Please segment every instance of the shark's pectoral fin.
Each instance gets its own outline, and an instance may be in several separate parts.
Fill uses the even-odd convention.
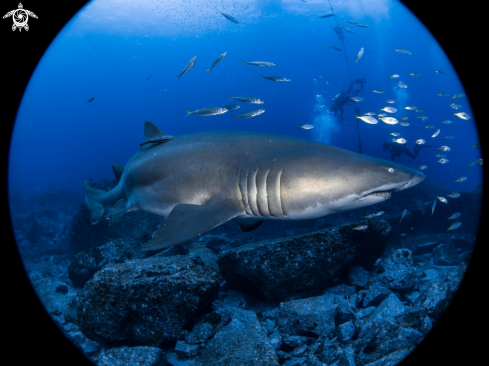
[[[249,232],[254,230],[258,228],[263,222],[264,220],[245,218],[241,218],[237,217],[231,220],[236,224],[240,226],[241,230],[245,232]]]
[[[232,200],[213,199],[204,205],[180,204],[175,205],[170,213],[165,219],[163,224],[154,232],[152,237],[144,247],[143,250],[155,250],[168,248],[184,242],[210,230],[219,225],[243,213],[242,207],[238,201]]]
[[[113,225],[117,223],[121,218],[123,214],[131,210],[127,208],[127,201],[124,199],[120,199],[109,211],[109,225]]]
[[[119,182],[123,173],[124,169],[124,166],[116,163],[117,164],[113,164],[112,169],[117,180],[117,182]]]

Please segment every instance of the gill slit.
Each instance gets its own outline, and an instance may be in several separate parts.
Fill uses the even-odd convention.
[[[283,171],[282,169],[279,174],[279,185],[278,189],[279,191],[280,207],[282,211],[282,214],[287,217],[287,216],[284,211],[283,208],[282,198],[281,193],[281,179]]]

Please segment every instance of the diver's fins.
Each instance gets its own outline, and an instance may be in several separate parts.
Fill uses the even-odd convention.
[[[234,200],[214,198],[204,205],[182,204],[182,203],[175,205],[170,213],[159,227],[153,234],[152,238],[148,242],[143,248],[145,251],[169,248],[189,240],[212,229],[237,216],[243,214],[243,209],[239,202]]]
[[[243,232],[248,232],[252,231],[256,229],[262,224],[264,220],[255,219],[247,218],[241,218],[237,217],[231,220],[236,224],[240,226],[240,227]]]

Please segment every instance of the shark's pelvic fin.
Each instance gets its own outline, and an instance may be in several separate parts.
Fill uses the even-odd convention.
[[[117,180],[117,182],[119,182],[124,170],[124,166],[116,163],[117,164],[113,164],[112,169]]]
[[[189,240],[218,226],[225,222],[243,214],[243,209],[241,204],[237,200],[221,199],[216,197],[204,205],[182,204],[175,205],[169,215],[165,218],[164,223],[160,225],[143,249],[147,251],[169,248]]]
[[[121,218],[123,214],[131,210],[127,208],[127,201],[124,199],[120,199],[109,211],[109,225],[113,225],[117,223]]]
[[[254,230],[258,228],[263,222],[264,220],[245,218],[241,218],[237,217],[231,220],[236,224],[240,226],[241,230],[245,232],[249,232]]]
[[[91,218],[91,223],[94,224],[98,223],[104,212],[104,206],[100,203],[101,197],[107,193],[107,192],[97,188],[90,186],[92,179],[88,179],[84,181],[84,188],[86,196],[85,201],[87,205],[90,212]]]

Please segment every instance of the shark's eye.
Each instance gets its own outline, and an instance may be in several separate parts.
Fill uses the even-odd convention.
[[[387,170],[391,173],[394,173],[395,171],[395,169],[391,167],[392,168],[390,168]]]

